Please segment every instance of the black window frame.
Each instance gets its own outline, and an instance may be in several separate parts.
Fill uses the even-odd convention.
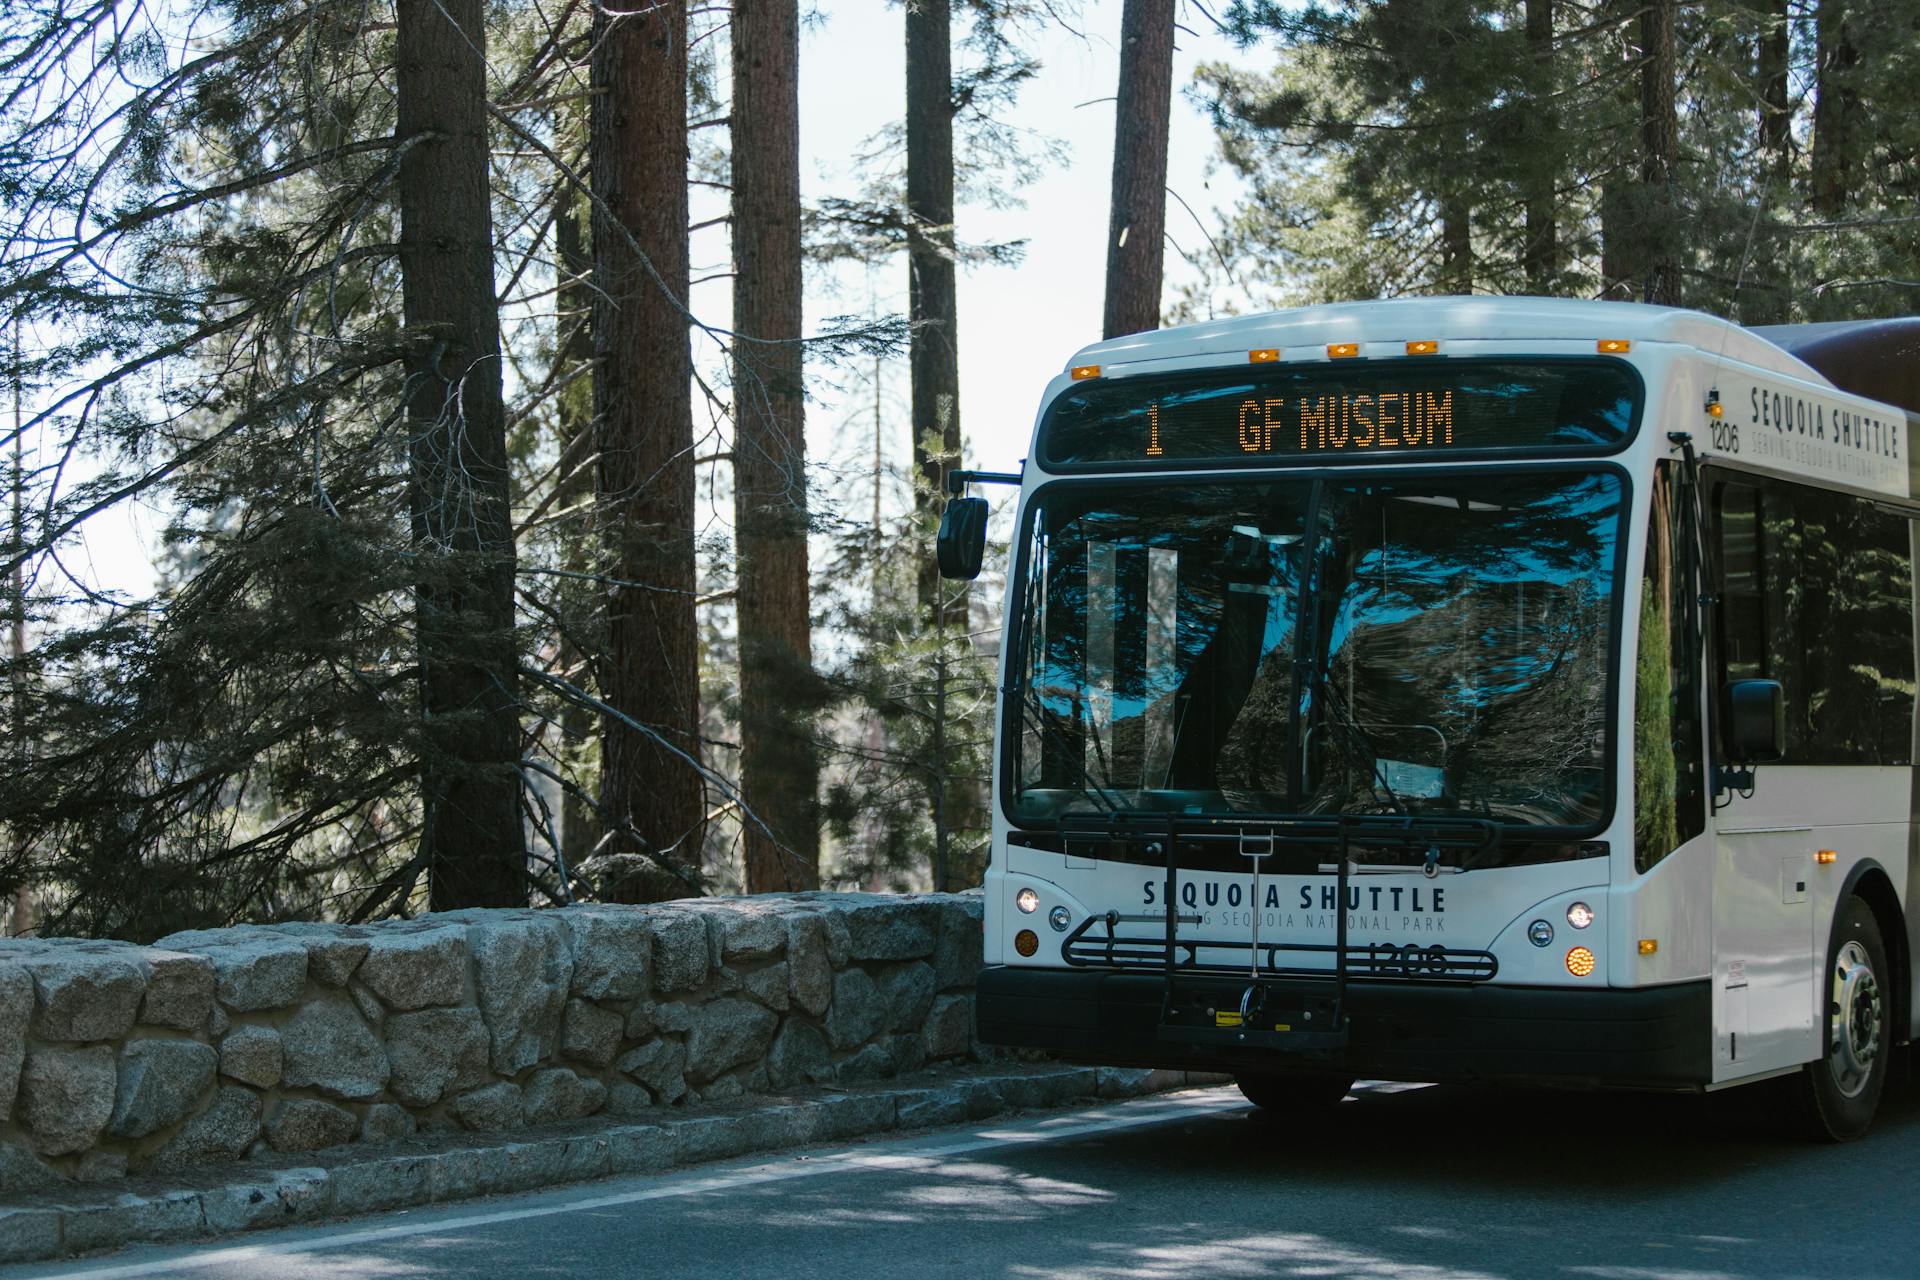
[[[1141,485],[1256,484],[1287,480],[1308,483],[1319,480],[1349,484],[1366,482],[1352,466],[1268,468],[1162,473],[1048,479],[1025,497],[1014,538],[1002,655],[1005,665],[1000,690],[994,793],[1000,816],[1015,833],[1060,831],[1085,815],[1059,815],[1051,820],[1015,817],[1013,753],[1021,730],[1017,700],[1008,696],[1016,678],[1012,665],[1026,649],[1026,592],[1031,589],[1029,560],[1034,522],[1046,494],[1058,488],[1127,488]],[[1475,463],[1425,466],[1375,466],[1368,469],[1384,480],[1404,481],[1413,478],[1444,480],[1459,476],[1485,477],[1491,474],[1580,476],[1606,473],[1621,485],[1615,537],[1614,580],[1608,610],[1609,637],[1605,697],[1606,735],[1602,797],[1598,817],[1591,823],[1567,826],[1498,823],[1506,839],[1544,846],[1595,840],[1611,827],[1620,809],[1619,749],[1624,728],[1621,713],[1623,630],[1626,624],[1627,566],[1634,507],[1635,477],[1626,466],[1615,460],[1555,457],[1550,460],[1494,467]]]
[[[1660,459],[1655,462],[1641,571],[1636,587],[1643,593],[1651,583],[1656,519],[1662,514],[1654,505],[1665,496],[1670,589],[1666,603],[1671,612],[1668,638],[1668,679],[1672,685],[1669,733],[1675,757],[1674,840],[1673,848],[1646,848],[1641,840],[1640,777],[1636,766],[1632,841],[1634,872],[1643,875],[1706,830],[1711,795],[1711,736],[1705,691],[1710,668],[1700,639],[1705,635],[1702,595],[1707,566],[1701,562],[1700,548],[1687,545],[1700,536],[1689,509],[1696,500],[1681,459]],[[1637,759],[1643,712],[1636,669],[1633,753]],[[1682,767],[1691,764],[1691,787],[1681,787]],[[1636,646],[1637,660],[1646,632],[1640,627]]]
[[[1912,767],[1916,765],[1912,726],[1920,708],[1920,690],[1909,708],[1904,761],[1837,757],[1817,737],[1806,710],[1812,666],[1802,633],[1793,642],[1800,645],[1792,669],[1784,670],[1774,656],[1775,645],[1771,574],[1778,567],[1768,565],[1767,495],[1813,495],[1832,503],[1853,503],[1898,521],[1907,531],[1906,565],[1909,583],[1905,656],[1912,668],[1904,673],[1910,684],[1920,672],[1913,645],[1920,630],[1920,611],[1912,602],[1913,575],[1916,568],[1915,531],[1920,511],[1889,497],[1845,488],[1811,484],[1759,469],[1714,465],[1704,470],[1708,551],[1714,600],[1708,667],[1708,692],[1717,707],[1730,678],[1756,678],[1781,680],[1787,704],[1787,754],[1775,764],[1796,767]],[[1755,595],[1759,606],[1758,632],[1761,637],[1759,669],[1729,676],[1731,610],[1726,567],[1724,520],[1726,491],[1736,485],[1753,491],[1757,499],[1754,521],[1754,555],[1760,581]],[[1726,760],[1725,715],[1715,714],[1712,719],[1712,746],[1717,760]],[[1796,525],[1804,517],[1795,509]],[[1796,633],[1805,624],[1795,619]]]
[[[1119,473],[1165,475],[1198,472],[1258,470],[1267,472],[1414,465],[1494,464],[1527,460],[1573,461],[1615,457],[1629,449],[1638,438],[1646,415],[1647,390],[1644,376],[1632,362],[1615,356],[1583,355],[1497,355],[1461,357],[1438,355],[1389,359],[1352,358],[1338,362],[1341,369],[1387,369],[1395,371],[1421,363],[1442,367],[1497,365],[1549,367],[1556,365],[1607,365],[1624,373],[1632,397],[1628,427],[1618,442],[1595,445],[1548,446],[1484,449],[1462,446],[1423,452],[1418,459],[1395,460],[1376,452],[1343,456],[1318,454],[1311,458],[1262,455],[1182,458],[1160,463],[1143,457],[1096,462],[1060,461],[1048,456],[1049,430],[1059,403],[1075,389],[1071,383],[1044,405],[1034,439],[1034,463],[1049,476],[1086,476]],[[1244,365],[1219,364],[1195,369],[1129,371],[1111,379],[1115,385],[1138,379],[1165,379],[1202,386],[1218,383],[1245,369]],[[1281,367],[1319,371],[1324,365],[1314,362]]]

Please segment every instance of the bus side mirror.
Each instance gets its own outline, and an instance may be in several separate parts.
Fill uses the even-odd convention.
[[[1732,680],[1725,686],[1726,740],[1731,761],[1740,765],[1778,761],[1785,753],[1786,740],[1784,694],[1779,681],[1760,679]]]
[[[989,503],[983,498],[956,497],[949,500],[943,513],[936,540],[936,553],[939,572],[942,579],[971,580],[978,576],[983,563]]]

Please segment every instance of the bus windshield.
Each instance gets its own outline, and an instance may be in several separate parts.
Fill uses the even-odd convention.
[[[1056,483],[1031,503],[1018,606],[1019,650],[1008,671],[1010,815],[1015,824],[1118,809],[1191,813],[1459,815],[1530,827],[1597,828],[1609,806],[1609,686],[1624,484],[1611,470],[1312,477]]]

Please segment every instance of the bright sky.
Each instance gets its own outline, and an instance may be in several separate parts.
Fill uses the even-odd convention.
[[[979,267],[962,272],[959,301],[962,418],[968,466],[1014,470],[1026,451],[1039,392],[1078,347],[1100,337],[1121,0],[1087,0],[1074,34],[1056,26],[1039,37],[1042,70],[1006,117],[1018,127],[1066,142],[1068,157],[1025,188],[1023,210],[959,209],[958,232],[964,242],[1027,240],[1027,256],[1019,267]],[[805,198],[855,194],[862,184],[849,159],[872,134],[904,114],[903,13],[887,0],[822,0],[817,18],[802,31],[802,171]],[[1183,4],[1175,65],[1169,185],[1212,230],[1239,190],[1229,175],[1210,172],[1216,152],[1211,127],[1183,94],[1197,63],[1224,59],[1258,66],[1265,56],[1239,54],[1200,13]],[[98,585],[144,596],[154,585],[151,555],[164,514],[125,504],[88,524],[68,567]],[[809,415],[810,458],[858,470],[871,458],[871,392],[847,373],[817,383]],[[810,273],[807,321],[811,331],[829,317],[864,312],[871,306],[867,273],[851,268]],[[887,370],[887,461],[897,468],[908,450],[905,359]],[[904,257],[871,279],[881,310],[904,312],[907,300]],[[1206,254],[1206,236],[1178,200],[1170,200],[1167,231],[1189,254]],[[694,290],[694,312],[723,325],[729,312],[731,283],[721,278]],[[695,236],[694,273],[725,270],[726,233],[717,227]],[[696,194],[694,221],[723,212],[716,195]],[[1191,274],[1171,246],[1167,254],[1168,287]]]
[[[1019,127],[1067,142],[1068,158],[1023,190],[1026,208],[1000,211],[962,206],[956,217],[962,242],[1027,240],[1026,260],[1018,267],[976,267],[961,274],[958,303],[962,426],[967,440],[966,466],[1014,470],[1027,450],[1039,393],[1072,353],[1101,334],[1121,0],[1087,0],[1074,34],[1056,27],[1043,32],[1037,52],[1043,66],[1007,117]],[[848,159],[870,135],[904,114],[904,18],[900,5],[882,0],[822,0],[820,20],[804,31],[801,61],[802,169],[805,199],[854,194],[861,184]],[[1218,209],[1232,206],[1239,187],[1227,173],[1210,174],[1216,152],[1213,133],[1201,111],[1182,96],[1198,62],[1226,60],[1262,66],[1263,54],[1241,55],[1200,13],[1183,4],[1177,45],[1168,185],[1214,230]],[[824,461],[870,457],[871,434],[846,430],[850,409],[831,387],[815,386],[820,401],[809,409],[810,457]],[[808,325],[867,308],[866,273],[850,268],[838,274],[839,293],[821,271],[809,277]],[[905,360],[890,371],[888,461],[897,466],[908,448]],[[1191,254],[1206,254],[1206,236],[1178,200],[1169,200],[1169,235]],[[907,269],[902,258],[877,279],[884,309],[905,312]],[[694,303],[701,314],[718,313],[727,306],[724,281]],[[724,241],[695,245],[695,263],[714,261],[724,252]],[[1170,282],[1192,274],[1170,246],[1166,256]],[[871,401],[864,388],[849,387],[847,397]]]

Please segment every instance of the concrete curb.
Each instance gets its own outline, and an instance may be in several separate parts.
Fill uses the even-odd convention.
[[[1126,1098],[1227,1080],[1200,1073],[1047,1064],[958,1068],[907,1076],[881,1085],[811,1091],[677,1111],[631,1123],[600,1119],[482,1139],[470,1134],[416,1138],[372,1150],[356,1146],[276,1160],[257,1160],[194,1176],[136,1177],[108,1186],[66,1188],[0,1205],[0,1263],[39,1261],[137,1243],[174,1243],[305,1222],[537,1189],[616,1175],[651,1173],[758,1152],[841,1141],[888,1131],[957,1123],[1088,1098]]]

